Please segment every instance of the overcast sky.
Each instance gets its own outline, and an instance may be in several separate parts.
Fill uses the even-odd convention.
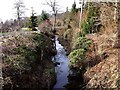
[[[12,18],[16,18],[14,12],[15,14],[14,4],[16,0],[0,0],[0,19],[3,21],[8,20]],[[40,15],[42,10],[44,10],[48,12],[48,14],[50,10],[51,10],[49,6],[46,6],[42,4],[45,3],[45,0],[21,0],[23,1],[25,5],[28,10],[26,11],[25,16],[30,16],[31,11],[31,7],[33,7],[33,8],[37,14],[38,15]],[[72,6],[72,5],[74,1],[74,0],[61,0],[57,0],[59,3],[61,10],[61,11],[65,11],[66,9],[67,6],[70,10]],[[78,4],[79,0],[75,0],[76,2],[77,4],[77,8],[79,5]],[[50,0],[46,0],[48,1]]]

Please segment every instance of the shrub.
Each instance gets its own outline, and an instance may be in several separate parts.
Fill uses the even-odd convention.
[[[99,17],[100,13],[100,12],[99,8],[100,9],[97,5],[97,7],[91,6],[89,6],[87,18],[85,21],[83,21],[81,25],[83,33],[86,34],[95,32],[94,29],[94,23],[95,25],[93,18],[95,17]]]
[[[69,57],[70,61],[70,63],[69,64],[71,68],[75,68],[80,69],[78,70],[79,73],[79,70],[81,70],[83,67],[83,62],[85,59],[86,52],[91,44],[92,44],[92,41],[87,39],[87,38],[82,36],[81,38],[81,33],[78,33],[77,39],[74,40],[73,47],[73,52],[70,53],[68,57]]]
[[[53,44],[52,39],[51,41],[50,37],[47,36],[41,33],[42,34],[36,34],[33,39],[35,40],[35,43],[36,41],[38,45],[36,46],[36,50],[39,54],[43,54],[43,58],[49,59],[50,57],[51,56],[57,53],[56,52],[56,51]],[[48,56],[48,54],[49,54],[49,55]]]
[[[72,7],[71,11],[73,15],[74,14],[77,12],[75,0],[72,6]]]
[[[48,19],[49,19],[49,15],[50,14],[46,13],[43,9],[42,12],[38,22],[40,23]]]
[[[92,18],[87,18],[87,20],[83,21],[83,23],[81,25],[83,33],[83,34],[92,33],[93,28],[94,26],[94,22]]]
[[[29,26],[30,30],[35,31],[36,31],[38,30],[34,27],[37,27],[38,23],[37,16],[35,16],[32,12],[32,16],[31,14],[29,21]]]
[[[88,16],[89,18],[99,16],[100,12],[99,8],[100,9],[99,7],[90,6],[88,13]]]
[[[78,49],[81,48],[85,50],[87,50],[90,45],[91,45],[92,41],[89,40],[85,37],[81,37],[77,38],[78,39],[74,42],[73,47],[74,49]]]
[[[72,34],[72,29],[69,29],[65,32],[64,33],[63,37],[64,35],[64,39],[67,39],[68,38],[68,34],[69,36],[71,32]]]
[[[50,86],[52,81],[53,83],[55,74],[54,71],[54,66],[51,61],[50,62],[52,55],[51,57],[51,52],[52,52],[54,47],[52,43],[53,43],[51,39],[45,35],[43,34],[38,34],[34,32],[30,32],[26,31],[26,32],[15,33],[15,37],[14,34],[12,39],[10,35],[8,36],[10,37],[6,37],[5,40],[7,39],[7,42],[4,42],[3,47],[2,57],[4,66],[2,70],[3,72],[3,77],[4,83],[3,88],[11,88],[11,85],[15,88],[21,87],[22,88],[30,87],[32,85],[36,88],[40,87],[41,88],[43,86],[38,86],[38,81],[39,83],[43,82],[40,80],[45,80],[41,78],[45,77],[44,76],[44,72],[46,74],[45,79],[48,79],[48,77],[50,77],[49,82],[50,80]],[[45,49],[43,50],[45,50],[43,54],[50,57],[46,59],[44,55],[44,59],[42,58],[42,61],[38,61],[40,58],[41,53],[37,50],[37,46],[41,47],[40,46],[41,44]],[[31,83],[26,83],[25,79],[26,79]],[[48,85],[46,81],[44,86]],[[36,61],[41,62],[40,64],[38,63],[36,63]],[[32,79],[33,79],[32,81],[34,82],[31,82],[31,78]],[[37,86],[33,85],[36,84],[37,82]],[[47,70],[46,73],[45,72],[45,70]],[[25,86],[24,84],[26,84],[26,87]],[[42,48],[41,48],[42,50],[44,49]],[[29,76],[30,74],[30,78]]]
[[[71,52],[69,56],[68,56],[70,60],[69,63],[70,67],[76,67],[77,63],[80,63],[83,59],[84,61],[85,54],[85,50],[83,49],[76,49],[78,50],[73,50],[75,51]]]
[[[19,47],[14,49],[14,51],[19,55],[15,55],[14,58],[11,56],[10,56],[12,60],[10,61],[14,61],[15,59],[15,63],[19,63],[14,66],[17,68],[21,69],[25,68],[24,69],[33,67],[33,66],[37,59],[36,51],[34,51],[30,49],[25,45],[22,45],[20,46]],[[17,65],[18,67],[15,66]],[[10,58],[9,57],[9,59],[10,59]],[[22,68],[19,68],[20,67]]]

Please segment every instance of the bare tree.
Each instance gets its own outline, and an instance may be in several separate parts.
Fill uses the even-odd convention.
[[[48,0],[50,1],[45,0],[46,2],[47,3],[43,5],[47,5],[51,7],[54,17],[53,28],[53,30],[55,30],[56,20],[57,14],[59,10],[58,6],[59,8],[59,6],[57,1],[55,0]]]
[[[17,0],[14,4],[14,8],[16,9],[16,13],[15,13],[17,17],[18,21],[18,25],[20,25],[20,20],[25,13],[26,8],[25,7],[24,2],[23,4],[22,0]]]
[[[81,24],[82,18],[83,8],[84,0],[79,0],[80,8],[80,15],[79,24],[79,28],[81,28]]]

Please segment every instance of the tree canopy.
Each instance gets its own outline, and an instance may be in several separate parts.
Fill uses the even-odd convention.
[[[38,23],[37,16],[35,16],[35,14],[32,8],[32,15],[30,16],[29,23],[29,28],[33,29],[32,30],[32,31],[36,31],[38,29],[34,28],[37,27]]]
[[[74,3],[73,3],[71,11],[73,14],[76,13],[77,9],[76,8],[76,2],[74,0]]]
[[[43,21],[47,20],[49,18],[49,14],[47,13],[46,13],[43,9],[40,17],[39,22],[40,23]]]

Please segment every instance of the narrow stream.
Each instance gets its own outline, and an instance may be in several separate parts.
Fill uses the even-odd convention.
[[[57,35],[56,37],[56,42],[55,40],[57,53],[55,57],[55,62],[58,62],[60,64],[55,67],[55,68],[57,76],[57,81],[53,88],[53,90],[55,90],[57,88],[61,88],[65,89],[65,87],[64,87],[68,82],[68,78],[67,77],[69,74],[69,68],[68,64],[69,60],[67,56],[66,57],[66,53],[62,45],[59,43]]]

